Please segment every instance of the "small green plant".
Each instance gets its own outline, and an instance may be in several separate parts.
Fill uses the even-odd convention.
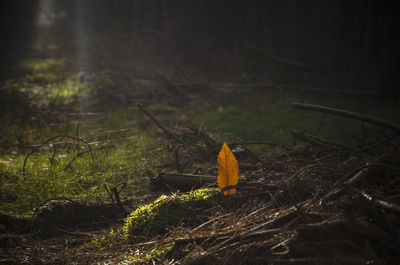
[[[111,229],[109,233],[105,235],[99,236],[94,236],[92,240],[88,243],[85,245],[90,249],[94,249],[99,250],[106,249],[115,248],[122,245],[126,243],[125,237],[123,235],[122,231],[119,229],[115,230]]]
[[[207,209],[215,205],[216,204],[215,197],[219,190],[215,188],[203,188],[184,194],[174,194],[170,196],[162,195],[154,201],[146,205],[139,206],[126,220],[123,229],[127,239],[136,234],[145,233],[153,234],[165,231],[165,227],[177,225],[179,223],[188,223],[195,224],[197,220],[193,220],[197,211]]]

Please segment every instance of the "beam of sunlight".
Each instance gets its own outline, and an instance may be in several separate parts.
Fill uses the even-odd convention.
[[[88,37],[87,20],[86,15],[87,17],[87,6],[84,1],[76,1],[75,6],[75,10],[76,14],[74,24],[75,46],[77,53],[77,64],[76,64],[78,72],[89,71],[90,69],[90,64],[88,52],[89,48]]]

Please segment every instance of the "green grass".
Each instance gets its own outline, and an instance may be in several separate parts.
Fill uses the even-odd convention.
[[[35,207],[48,198],[63,196],[84,200],[104,200],[108,198],[103,184],[115,184],[125,180],[128,184],[122,196],[131,196],[147,188],[146,170],[155,170],[155,166],[171,160],[166,147],[169,142],[149,119],[134,107],[115,103],[120,99],[114,95],[114,89],[134,85],[135,89],[156,90],[156,86],[148,81],[135,80],[130,83],[114,74],[105,72],[90,75],[71,72],[65,59],[27,59],[20,64],[25,74],[20,78],[6,81],[0,91],[0,95],[15,100],[15,104],[4,109],[0,131],[0,211],[8,213],[23,214],[31,212]],[[399,107],[394,103],[361,98],[356,100],[340,96],[313,97],[296,94],[288,94],[283,91],[258,91],[244,90],[231,93],[229,100],[218,96],[204,98],[201,94],[199,100],[188,101],[183,107],[173,107],[166,104],[151,104],[147,107],[161,122],[174,130],[192,123],[201,129],[206,129],[218,142],[247,141],[267,141],[280,144],[290,145],[292,141],[291,130],[304,131],[315,135],[324,114],[292,109],[292,102],[311,103],[340,108],[386,119],[400,124]],[[335,142],[357,146],[361,138],[362,130],[361,122],[334,116],[327,115],[317,136]],[[77,150],[76,143],[69,143],[63,147],[59,147],[53,157],[54,143],[42,147],[27,160],[25,177],[22,170],[25,157],[33,147],[58,134],[72,136],[78,136],[91,143],[93,149],[108,145],[113,147],[93,152],[93,159],[89,152],[78,157],[66,171],[65,166],[80,152],[89,150],[83,143]],[[379,127],[365,124],[367,141],[373,141],[391,133]],[[75,116],[68,113],[83,111],[98,112],[92,116]],[[260,153],[271,152],[270,148],[258,145],[254,150]],[[113,104],[108,104],[111,97]]]
[[[143,131],[138,121],[139,113],[128,106],[118,106],[92,116],[78,116],[68,114],[84,111],[81,107],[89,101],[98,87],[109,86],[112,80],[101,75],[97,78],[89,78],[83,73],[71,73],[65,59],[27,59],[21,62],[21,69],[25,74],[18,79],[11,79],[4,83],[0,90],[1,94],[16,100],[10,104],[10,110],[3,109],[4,113],[0,130],[0,212],[15,215],[31,214],[38,205],[49,198],[64,196],[75,200],[94,201],[110,200],[103,185],[114,185],[121,182],[128,182],[121,196],[128,197],[147,189],[147,176],[145,172],[165,160],[163,139],[157,136],[155,128],[151,127]],[[22,172],[24,161],[31,150],[55,135],[79,137],[89,143],[94,152],[89,152],[88,146],[81,142],[78,148],[76,140],[65,137],[59,137],[37,149],[26,161],[25,174]],[[56,148],[57,142],[65,142]]]
[[[53,158],[53,150],[43,150],[29,157],[27,161],[25,177],[21,172],[26,155],[2,156],[2,165],[0,169],[0,190],[1,198],[0,211],[7,213],[15,213],[22,214],[30,212],[43,201],[52,197],[65,196],[72,199],[85,200],[108,199],[103,184],[115,185],[120,182],[127,182],[127,187],[121,196],[131,196],[140,191],[147,188],[147,180],[145,172],[159,162],[159,157],[157,153],[157,142],[150,136],[138,134],[129,138],[129,143],[121,144],[116,148],[111,148],[104,150],[93,151],[94,162],[89,152],[76,158],[77,151],[72,148],[65,150],[58,150]],[[75,158],[68,169],[64,169],[70,161]]]
[[[330,141],[347,144],[354,146],[358,145],[362,136],[362,122],[332,115],[326,115],[319,131],[317,131],[324,116],[323,113],[292,109],[292,102],[308,103],[333,107],[360,113],[400,123],[400,107],[393,102],[380,102],[373,99],[365,99],[353,100],[340,97],[328,97],[321,99],[293,94],[289,96],[284,93],[277,97],[262,93],[258,95],[249,95],[237,99],[232,102],[204,101],[191,102],[185,106],[185,111],[190,113],[191,120],[200,128],[207,128],[218,141],[267,141],[280,144],[290,145],[293,141],[291,131],[295,130],[300,132],[304,131]],[[392,132],[373,125],[365,124],[367,141],[373,142]]]

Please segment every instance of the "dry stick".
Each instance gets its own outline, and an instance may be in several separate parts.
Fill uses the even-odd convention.
[[[344,187],[337,189],[334,190],[325,195],[321,200],[322,201],[332,201],[343,195],[348,187],[350,187],[354,186],[359,183],[362,179],[366,177],[369,172],[369,167],[365,167],[360,170],[351,178],[344,182],[343,185]]]
[[[202,137],[206,140],[206,144],[211,145],[213,147],[215,147],[217,144],[213,138],[206,132],[200,128],[196,128],[192,126],[188,125],[190,126],[185,126],[188,128],[193,131],[193,132],[199,134],[197,135]]]
[[[363,120],[361,125],[362,129],[362,135],[361,146],[363,147],[365,145],[366,139],[365,124],[365,123]]]
[[[181,88],[177,86],[173,83],[169,81],[166,77],[155,71],[150,65],[146,64],[146,66],[151,73],[159,80],[163,83],[165,87],[168,91],[169,93],[174,92],[172,93],[177,93],[181,96],[186,96]]]
[[[359,152],[375,147],[380,146],[387,142],[388,142],[393,139],[400,135],[400,132],[397,132],[392,135],[386,138],[379,142],[366,146],[363,147],[357,150]]]
[[[50,168],[51,172],[53,170],[53,166],[55,157],[57,150],[57,145],[53,145],[53,152],[52,156],[50,160]]]
[[[231,145],[268,145],[274,147],[278,147],[283,149],[287,151],[291,150],[287,147],[287,146],[279,144],[268,142],[235,142],[230,144]]]
[[[363,115],[356,113],[339,109],[332,108],[323,106],[308,104],[293,103],[292,105],[294,108],[308,110],[317,111],[326,113],[340,116],[349,118],[366,122],[388,128],[397,132],[400,132],[400,126],[396,124],[369,116]]]
[[[294,136],[296,138],[300,140],[316,146],[321,147],[323,148],[327,146],[331,146],[335,147],[342,148],[349,150],[353,150],[354,149],[347,145],[331,142],[332,141],[323,140],[315,136],[309,135],[305,133],[300,133],[293,130],[292,133]]]
[[[25,177],[25,171],[26,163],[30,155],[31,155],[38,150],[39,150],[39,148],[53,140],[59,137],[61,137],[60,135],[56,135],[56,136],[50,138],[46,141],[40,145],[39,145],[32,149],[32,151],[25,156],[27,157],[25,157],[22,169],[23,176]]]
[[[132,246],[136,247],[143,246],[152,245],[160,242],[157,240],[153,241],[149,241],[135,244],[135,245]]]
[[[144,114],[150,118],[168,137],[175,140],[179,143],[183,145],[183,146],[195,160],[199,160],[198,156],[192,151],[190,147],[181,140],[174,134],[172,133],[166,128],[149,112],[141,103],[137,103],[137,107],[144,112]]]
[[[400,232],[390,219],[389,220],[385,214],[381,214],[378,208],[384,207],[388,207],[388,204],[379,205],[379,203],[375,203],[370,196],[362,191],[355,189],[350,189],[350,195],[355,194],[357,194],[361,200],[357,198],[355,199],[360,203],[356,206],[364,210],[368,217],[371,218],[373,223],[379,224],[379,227],[390,234],[394,234],[395,238],[400,238]],[[395,247],[397,250],[400,246],[398,240]],[[379,207],[373,207],[377,205]]]
[[[274,229],[262,230],[250,233],[237,234],[237,235],[233,234],[233,236],[228,238],[222,242],[216,245],[209,250],[211,253],[216,252],[220,252],[226,249],[226,245],[227,246],[233,243],[239,242],[239,244],[244,243],[246,243],[249,239],[249,241],[253,242],[257,241],[257,239],[265,240],[267,238],[272,238],[276,233],[281,231],[281,228],[276,228]]]
[[[200,243],[211,240],[225,240],[225,241],[233,239],[231,238],[240,239],[245,239],[252,238],[275,232],[281,231],[282,225],[286,224],[294,219],[298,216],[298,210],[292,210],[284,215],[277,218],[254,226],[249,228],[249,229],[244,231],[240,234],[238,234],[233,231],[218,233],[205,236],[194,237],[186,238],[181,238],[174,240],[176,245],[182,245],[188,243]]]
[[[52,197],[54,198],[50,198],[44,201],[38,206],[35,209],[32,215],[33,218],[37,213],[40,208],[46,204],[51,201],[60,200],[64,200],[68,201],[72,203],[78,203],[78,202],[71,199],[67,197]]]
[[[93,238],[96,236],[88,233],[76,231],[69,231],[62,229],[56,227],[48,224],[46,224],[48,227],[58,232],[73,236],[85,236]]]
[[[27,161],[30,156],[37,151],[43,146],[48,143],[57,138],[69,138],[75,140],[79,143],[79,141],[81,141],[85,143],[88,147],[89,151],[91,155],[92,161],[94,164],[94,159],[91,147],[90,146],[84,139],[66,135],[57,135],[50,138],[43,143],[39,145],[32,149],[32,151],[27,154],[24,160],[22,171],[23,177],[25,177],[25,170]]]
[[[126,186],[126,182],[122,182],[118,184],[111,188],[111,190],[114,195],[116,201],[119,208],[122,213],[126,214],[128,213],[124,208],[122,204],[120,199],[119,194]],[[118,192],[118,187],[121,186],[120,190]]]
[[[285,90],[293,90],[303,92],[312,92],[337,95],[337,94],[353,96],[376,96],[375,92],[362,91],[352,90],[347,90],[341,89],[333,90],[329,88],[323,88],[302,86],[298,86],[283,84],[275,83],[270,81],[267,83],[257,83],[259,84],[251,83],[244,84],[242,83],[217,83],[205,85],[201,83],[189,84],[191,83],[175,83],[175,86],[185,88],[193,85],[202,87],[215,88],[213,89],[224,88],[247,88],[262,89],[266,89],[277,88]]]
[[[67,170],[76,159],[77,157],[81,157],[84,154],[90,152],[92,158],[92,162],[94,163],[93,152],[94,151],[105,149],[108,150],[106,149],[114,146],[103,146],[93,149],[91,149],[89,144],[88,143],[89,149],[89,150],[82,151],[76,154],[77,155],[73,157],[64,168],[63,171]]]
[[[325,114],[327,113],[324,113],[321,119],[316,131],[316,135],[318,136],[324,122],[327,115]]]
[[[113,205],[115,204],[113,195],[112,194],[112,193],[107,186],[107,184],[103,184],[103,186],[108,194],[111,200]]]
[[[252,157],[256,160],[267,166],[269,165],[268,162],[265,161],[256,155],[248,149],[245,145],[241,145],[251,157]]]
[[[234,213],[229,213],[227,214],[223,214],[225,215],[218,216],[204,223],[203,223],[195,228],[191,230],[193,231],[192,232],[196,231],[205,226],[207,226],[207,225],[216,221],[219,219],[224,218],[233,214]]]
[[[382,208],[387,211],[391,212],[400,216],[400,206],[396,205],[397,204],[392,204],[388,202],[381,200],[373,198],[372,196],[368,194],[363,191],[361,191],[360,194],[367,200],[371,202],[378,207]]]

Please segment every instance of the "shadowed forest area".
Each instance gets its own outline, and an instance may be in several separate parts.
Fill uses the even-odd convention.
[[[400,91],[399,87],[400,5],[397,1],[304,1],[290,0],[280,1],[86,0],[12,0],[0,2],[0,116],[0,264],[342,264],[400,264]]]

